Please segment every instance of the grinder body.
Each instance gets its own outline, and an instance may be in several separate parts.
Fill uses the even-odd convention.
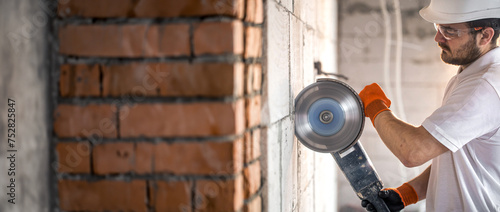
[[[364,114],[363,105],[357,93],[350,87],[346,84],[340,81],[332,79],[320,79],[315,83],[308,86],[300,92],[295,100],[295,134],[301,143],[314,151],[328,153],[332,155],[358,197],[363,200],[367,200],[371,202],[379,212],[384,211],[389,211],[384,201],[378,197],[378,192],[383,188],[383,184],[376,172],[371,162],[358,139],[362,132],[364,125]]]

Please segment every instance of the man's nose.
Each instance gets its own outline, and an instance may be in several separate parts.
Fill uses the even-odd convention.
[[[439,30],[436,32],[436,34],[434,40],[439,43],[443,43],[447,41],[446,40],[442,34],[441,34]]]

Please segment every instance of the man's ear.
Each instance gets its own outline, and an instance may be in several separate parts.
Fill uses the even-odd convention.
[[[488,28],[483,29],[481,33],[481,37],[479,41],[479,45],[489,45],[494,34],[494,30],[490,27],[486,27]]]

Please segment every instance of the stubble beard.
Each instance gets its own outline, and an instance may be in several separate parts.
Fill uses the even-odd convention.
[[[479,47],[476,46],[476,40],[475,36],[472,36],[467,43],[462,46],[455,51],[451,51],[451,49],[446,45],[442,43],[438,43],[439,46],[443,49],[441,53],[441,58],[443,62],[454,65],[466,65],[471,63],[475,61],[481,54]]]

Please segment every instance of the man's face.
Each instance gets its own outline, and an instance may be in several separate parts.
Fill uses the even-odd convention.
[[[481,52],[477,44],[476,34],[470,32],[467,25],[463,23],[458,24],[444,24],[440,26],[443,28],[453,30],[458,30],[461,32],[460,36],[451,38],[449,40],[444,37],[440,30],[436,33],[435,40],[442,49],[441,58],[444,62],[449,64],[456,65],[466,65],[471,63],[477,59],[481,54]]]

